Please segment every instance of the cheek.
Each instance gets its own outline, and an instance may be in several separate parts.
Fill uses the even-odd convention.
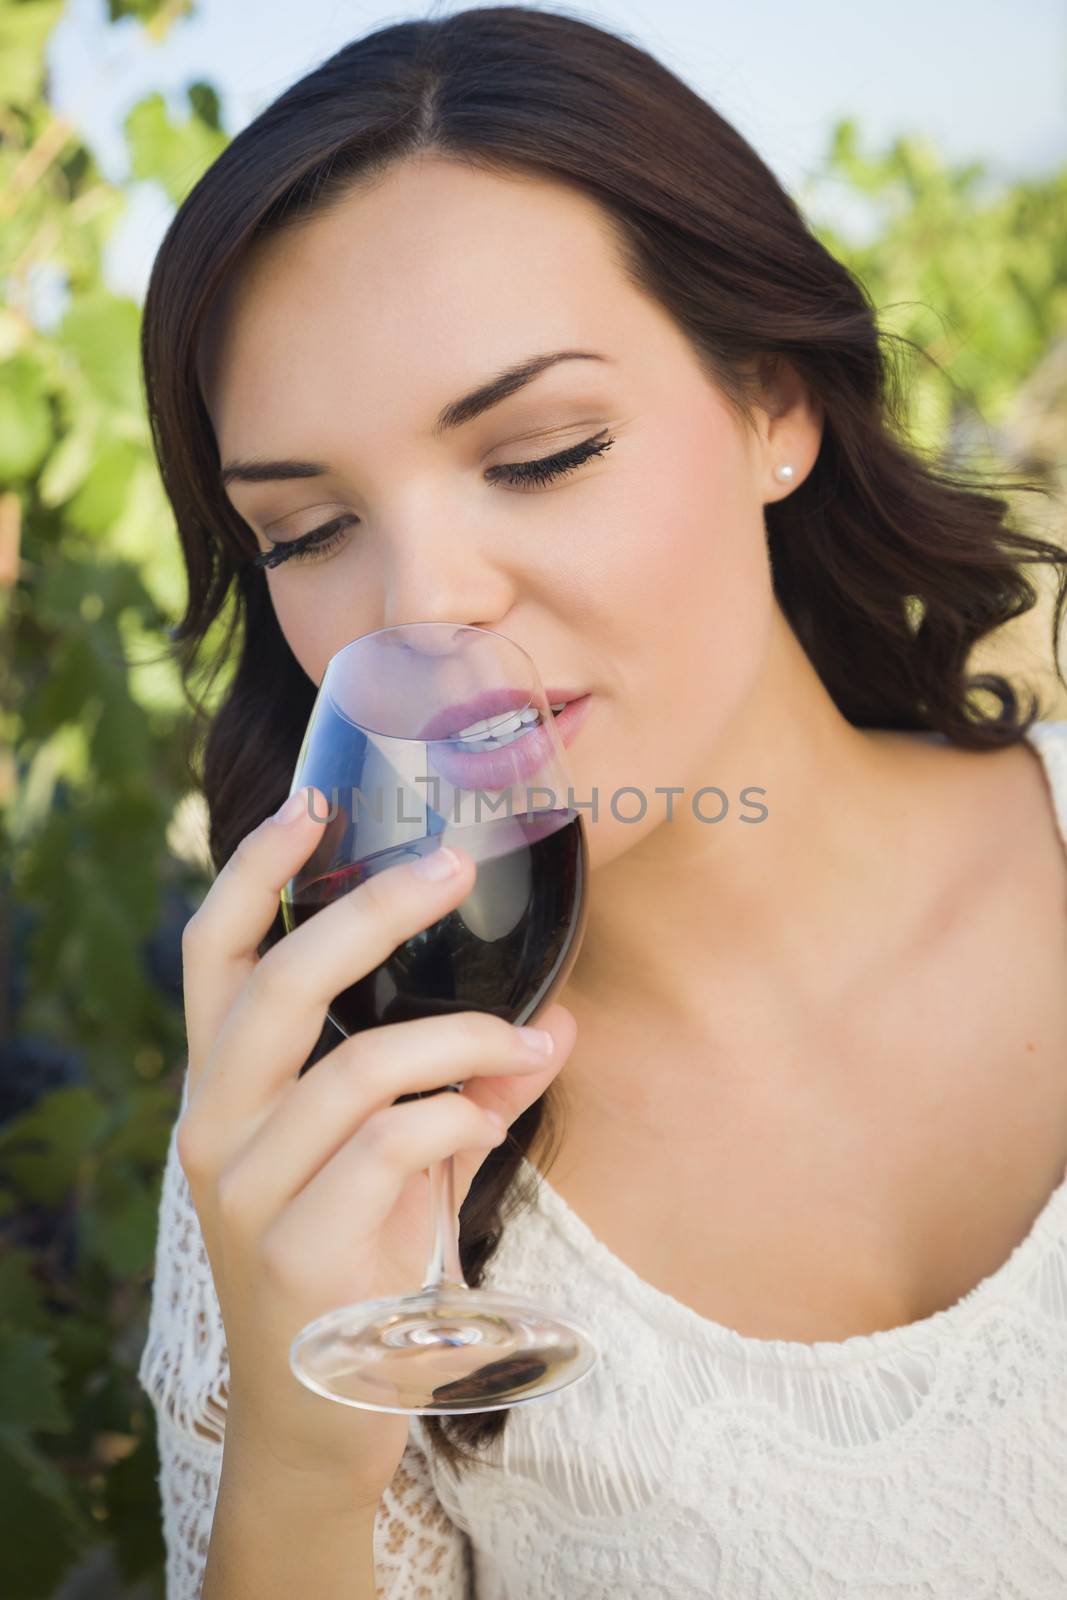
[[[624,694],[631,704],[646,700],[650,685],[677,707],[707,706],[708,689],[729,700],[731,683],[748,675],[754,644],[762,638],[772,596],[762,506],[754,471],[743,440],[717,407],[705,407],[688,423],[677,413],[665,421],[662,439],[653,441],[618,486],[610,574],[604,586],[604,621],[613,638]]]
[[[272,602],[279,625],[295,657],[307,675],[316,685],[320,683],[331,656],[356,637],[373,630],[377,625],[368,606],[365,616],[353,600],[354,586],[348,582],[324,581],[323,575],[330,569],[336,570],[345,557],[343,553],[325,562],[317,569],[313,563],[305,572],[268,574]]]
[[[669,471],[650,470],[647,461],[625,476],[610,520],[611,560],[603,562],[590,632],[610,667],[609,693],[594,739],[576,741],[572,755],[576,788],[600,791],[599,821],[589,832],[593,864],[610,859],[664,819],[665,800],[654,793],[657,785],[682,785],[694,789],[713,781],[713,753],[718,737],[755,689],[767,643],[774,605],[762,507],[743,445],[725,430],[720,438],[706,428],[683,449],[666,437],[659,459],[670,463]],[[622,824],[611,815],[610,796],[622,786],[634,786],[647,796],[648,809],[643,821]],[[619,806],[629,815],[640,811],[637,800],[628,796]]]
[[[294,585],[288,580],[290,575],[285,574],[278,580],[268,577],[273,607],[280,627],[295,657],[307,675],[317,686],[320,682],[330,653],[326,647],[323,633],[308,614],[308,608],[294,596]]]

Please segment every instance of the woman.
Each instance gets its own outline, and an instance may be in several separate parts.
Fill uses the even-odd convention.
[[[382,28],[295,84],[236,138],[183,204],[158,254],[144,311],[144,363],[159,460],[189,566],[183,662],[235,665],[207,729],[202,774],[218,876],[184,939],[190,1070],[164,1183],[153,1317],[140,1375],[159,1412],[170,1600],[251,1596],[611,1597],[1042,1594],[1067,1571],[1061,1512],[1067,1436],[1067,724],[1040,718],[1003,677],[966,672],[974,643],[1036,602],[1023,563],[1048,563],[1065,604],[1064,551],[1010,529],[1004,500],[922,459],[906,440],[872,306],[742,138],[664,68],[631,44],[565,15],[507,7]],[[383,1027],[340,1043],[324,1019],[330,997],[461,900],[474,880],[469,856],[437,883],[397,869],[281,940],[277,892],[313,849],[319,827],[299,798],[291,822],[276,819],[325,662],[352,637],[407,619],[478,623],[513,637],[584,712],[568,749],[577,796],[605,798],[588,827],[594,890],[585,942],[561,998],[537,1019],[547,1056],[498,1019],[470,1015]],[[581,1387],[541,1406],[442,1420],[328,1406],[291,1381],[285,1354],[298,1327],[334,1304],[412,1290],[425,1263],[426,1165],[456,1150],[466,1279],[528,1292],[589,1324],[603,1360]],[[395,1101],[461,1079],[464,1093]]]

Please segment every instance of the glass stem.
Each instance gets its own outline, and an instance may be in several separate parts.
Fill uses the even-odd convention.
[[[454,1158],[450,1156],[444,1160],[432,1163],[429,1168],[429,1209],[431,1252],[422,1288],[423,1292],[436,1288],[467,1289],[459,1259],[458,1240],[459,1227],[454,1195]]]

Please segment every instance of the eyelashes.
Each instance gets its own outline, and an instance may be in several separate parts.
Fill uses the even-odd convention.
[[[354,515],[346,514],[333,519],[296,539],[277,543],[270,550],[259,552],[251,561],[251,566],[261,569],[273,568],[291,559],[301,559],[311,553],[328,549],[338,542],[346,528],[359,520]]]
[[[615,442],[605,429],[602,433],[554,455],[534,461],[491,467],[485,475],[493,483],[501,478],[514,485],[523,485],[531,482],[539,485],[570,472],[592,457],[601,454]]]
[[[601,433],[553,455],[530,462],[503,464],[488,469],[486,476],[490,482],[504,481],[514,487],[541,486],[568,474],[596,456],[603,454],[616,441],[606,430]],[[325,552],[337,544],[348,527],[357,523],[359,519],[351,514],[343,514],[295,539],[279,542],[251,559],[251,566],[261,569],[273,568],[291,559],[299,560]]]

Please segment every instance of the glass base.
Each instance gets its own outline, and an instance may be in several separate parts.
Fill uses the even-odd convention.
[[[290,1346],[290,1367],[302,1384],[325,1398],[364,1409],[414,1415],[448,1415],[505,1409],[545,1397],[586,1377],[599,1358],[597,1348],[585,1330],[520,1298],[494,1291],[443,1284],[416,1294],[377,1300],[327,1313],[304,1328]]]

